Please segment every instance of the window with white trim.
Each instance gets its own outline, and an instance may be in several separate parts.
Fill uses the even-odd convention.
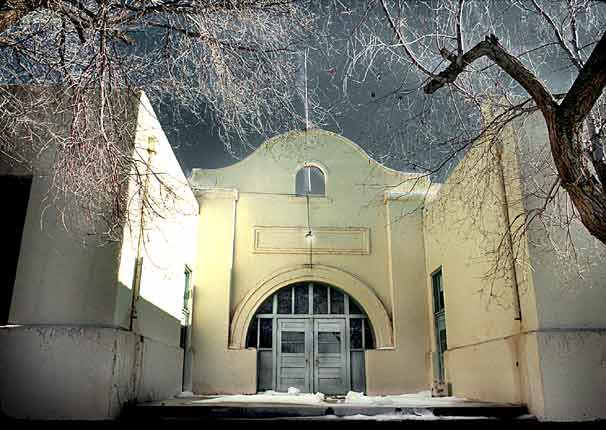
[[[299,195],[321,196],[325,195],[325,176],[322,170],[315,166],[305,166],[298,171],[296,177],[296,194]]]

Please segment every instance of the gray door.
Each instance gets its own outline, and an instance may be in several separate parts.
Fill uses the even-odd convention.
[[[277,342],[277,381],[276,385],[278,391],[287,391],[289,387],[293,387],[297,388],[302,392],[311,392],[311,367],[310,362],[312,346],[311,335],[311,320],[307,319],[278,319]]]
[[[345,333],[345,319],[314,319],[314,367],[313,371],[314,379],[314,391],[318,391],[326,394],[342,394],[349,391],[348,366],[347,354],[348,350]]]
[[[438,381],[441,383],[445,381],[444,361],[444,353],[447,349],[446,329],[445,316],[443,311],[442,311],[434,315],[435,320],[436,332],[436,362],[434,371]]]

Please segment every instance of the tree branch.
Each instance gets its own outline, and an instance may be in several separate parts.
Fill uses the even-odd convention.
[[[477,60],[485,56],[489,58],[514,79],[524,88],[535,101],[539,107],[543,112],[553,111],[557,105],[554,97],[534,75],[515,57],[510,54],[498,43],[498,39],[493,34],[480,42],[463,55],[461,65],[457,64],[456,56],[446,55],[451,61],[450,65],[435,78],[425,85],[424,90],[425,94],[432,94],[446,84],[454,82],[462,72],[464,72],[467,66]]]
[[[385,0],[381,0],[382,8],[386,16],[391,27],[401,44],[403,48],[405,53],[413,64],[421,71],[430,77],[434,77],[435,75],[423,66],[420,63],[409,49],[398,27],[392,17],[387,7]]]
[[[465,0],[459,0],[458,10],[456,16],[456,21],[457,43],[457,56],[461,62],[464,49],[463,45],[462,30],[461,31],[462,22],[463,8]]]
[[[570,48],[566,43],[561,33],[553,20],[549,14],[542,8],[537,4],[536,0],[531,0],[534,6],[537,11],[545,20],[548,24],[553,30],[559,45],[561,46],[568,56],[573,65],[578,69],[581,70],[582,66],[583,66],[579,58],[576,57]],[[574,20],[574,13],[573,15],[572,15]]]
[[[583,120],[591,110],[598,99],[601,95],[606,85],[606,32],[604,32],[600,40],[574,82],[563,101],[558,110],[558,115],[576,124]]]

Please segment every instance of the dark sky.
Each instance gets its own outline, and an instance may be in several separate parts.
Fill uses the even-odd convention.
[[[453,95],[445,89],[429,97],[420,91],[407,91],[419,85],[419,75],[407,62],[394,60],[393,56],[379,54],[368,69],[363,61],[351,76],[346,73],[348,55],[335,55],[345,52],[360,18],[354,14],[340,13],[332,16],[326,28],[330,37],[322,41],[322,47],[311,47],[308,51],[308,70],[307,81],[313,95],[324,111],[330,111],[332,116],[321,120],[320,127],[341,134],[357,143],[379,162],[395,169],[413,171],[438,162],[456,144],[444,143],[457,140],[461,135],[461,127],[464,122],[470,130],[479,128],[477,113],[463,102],[453,103]],[[210,119],[201,122],[185,111],[177,118],[169,112],[159,109],[160,120],[187,176],[193,168],[217,168],[232,164],[252,151],[236,139],[231,142],[235,155],[230,154],[220,140]],[[551,35],[550,31],[541,30],[532,16],[515,9],[500,10],[501,6],[510,2],[497,2],[493,13],[502,21],[495,23],[494,17],[483,21],[479,27],[473,27],[475,40],[469,40],[469,45],[490,32],[498,33],[504,45],[515,53],[544,43]],[[570,83],[570,71],[562,60],[559,51],[554,51],[549,57],[550,63],[530,63],[541,71],[541,76],[556,91],[566,90]],[[247,144],[256,147],[267,137],[252,135],[247,138]],[[478,25],[478,16],[471,12],[467,17],[470,25]],[[343,90],[343,78],[349,76],[347,91]],[[311,121],[317,125],[318,115],[311,111]],[[391,35],[389,28],[384,27],[386,41]],[[292,85],[302,85],[303,74],[299,72],[299,81]],[[514,84],[512,91],[524,94]]]
[[[359,14],[350,13],[347,7],[335,13],[334,9],[328,11],[319,6],[320,19],[328,36],[307,50],[308,60],[307,82],[311,95],[321,107],[322,113],[311,111],[310,116],[314,125],[343,135],[358,144],[377,160],[392,168],[410,170],[411,166],[407,161],[405,152],[411,152],[410,147],[418,137],[408,132],[410,127],[417,128],[416,118],[412,117],[408,108],[396,107],[402,96],[393,92],[398,88],[419,85],[418,77],[406,63],[396,67],[380,54],[375,58],[373,66],[367,69],[367,63],[363,63],[351,73],[346,73],[349,57],[343,54],[350,47],[351,37],[361,18]],[[183,110],[177,118],[170,108],[165,111],[160,109],[159,114],[162,125],[186,174],[193,168],[217,168],[232,164],[252,151],[249,147],[236,140],[230,141],[234,154],[230,154],[219,138],[210,118],[200,120]],[[413,110],[424,108],[427,102],[435,103],[441,99],[440,95],[432,98],[426,97],[417,100]],[[248,146],[258,147],[268,136],[250,135],[247,139]],[[302,86],[304,78],[302,60],[297,81],[292,84]],[[391,33],[386,26],[384,33],[389,40]],[[402,151],[402,144],[409,147],[406,151]],[[365,3],[353,1],[354,6]],[[349,78],[344,87],[345,75]],[[299,103],[301,113],[304,105]],[[328,13],[333,14],[327,20]],[[365,10],[359,7],[358,12]]]

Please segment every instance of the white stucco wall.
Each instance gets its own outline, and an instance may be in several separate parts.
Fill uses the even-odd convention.
[[[44,176],[34,176],[32,183],[28,207],[25,221],[9,319],[9,323],[30,324],[63,324],[70,323],[112,325],[116,290],[115,285],[120,248],[118,244],[109,244],[103,247],[79,243],[69,230],[55,223],[56,208],[47,206],[44,199],[48,192],[49,183]]]
[[[135,157],[144,165],[150,165],[149,170],[138,166],[141,174],[149,176],[149,180],[139,183],[132,181],[129,187],[129,218],[124,232],[119,265],[118,282],[120,292],[116,308],[115,323],[123,327],[128,327],[131,296],[130,290],[133,284],[134,270],[141,231],[141,201],[145,192],[149,206],[143,213],[143,238],[140,250],[143,264],[139,295],[135,331],[165,343],[179,346],[179,328],[182,312],[185,283],[185,267],[194,268],[197,242],[198,204],[150,104],[146,97],[142,95],[141,106],[138,112],[135,142]],[[150,140],[154,151],[149,154]]]
[[[141,94],[139,107],[124,120],[136,122],[134,157],[144,164],[148,162],[146,148],[151,136],[156,143],[150,167],[144,174],[150,177],[145,191],[154,208],[144,216],[144,233],[141,251],[143,266],[133,330],[129,331],[134,266],[137,250],[140,216],[136,177],[131,180],[129,191],[131,219],[125,224],[123,240],[101,247],[91,244],[80,245],[67,224],[67,231],[53,222],[55,207],[45,207],[44,199],[49,187],[41,163],[36,167],[25,224],[10,316],[11,325],[0,329],[2,410],[10,416],[36,418],[72,418],[99,419],[117,417],[124,402],[156,400],[172,396],[181,391],[183,351],[179,344],[186,266],[194,267],[197,239],[198,205],[147,98]]]
[[[539,318],[539,326],[546,328],[606,328],[606,314],[603,309],[606,302],[606,267],[603,263],[606,259],[606,246],[590,235],[578,218],[567,221],[572,212],[571,204],[561,188],[557,197],[547,208],[543,216],[535,221],[529,231],[529,249],[533,264],[532,273],[536,287]],[[545,200],[537,196],[547,191],[557,177],[549,147],[546,127],[543,118],[538,114],[527,119],[514,137],[520,152],[522,179],[524,190],[526,210],[530,211],[543,206]]]
[[[2,373],[0,392],[2,411],[9,416],[30,419],[106,419],[117,415],[120,410],[120,401],[134,397],[134,388],[131,377],[135,353],[135,336],[115,329],[50,327],[20,327],[16,328],[0,328],[0,366]]]
[[[587,420],[606,417],[606,404],[603,400],[605,395],[606,367],[604,359],[606,355],[606,315],[604,311],[606,304],[606,246],[590,235],[577,217],[568,220],[573,210],[564,190],[560,189],[552,204],[548,205],[543,215],[535,220],[528,233],[529,253],[532,265],[532,279],[536,293],[538,326],[538,347],[541,360],[541,370],[544,383],[545,416],[556,420]],[[537,196],[546,195],[557,176],[549,147],[546,126],[542,117],[537,114],[530,117],[517,127],[518,132],[512,136],[520,154],[524,204],[528,213],[544,206],[544,199]]]

